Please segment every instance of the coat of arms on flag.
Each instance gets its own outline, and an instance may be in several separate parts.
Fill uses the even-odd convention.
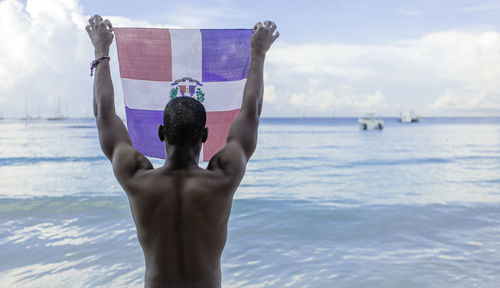
[[[201,103],[203,103],[205,98],[204,97],[204,93],[200,86],[204,86],[199,81],[195,80],[190,77],[185,77],[175,81],[171,85],[177,87],[172,88],[170,92],[170,99],[173,99],[177,97],[188,96],[197,100]],[[179,85],[179,84],[188,82],[184,85]],[[194,96],[196,91],[196,98]]]
[[[207,111],[207,126],[209,130],[208,140],[204,143],[200,157],[201,161],[207,161],[224,146],[227,134],[232,121],[239,113],[244,88],[250,63],[250,39],[253,32],[249,29],[168,29],[146,28],[114,28],[115,33],[123,92],[129,133],[134,146],[137,150],[145,155],[165,159],[165,145],[158,139],[157,128],[163,119],[163,110],[168,101],[177,97],[191,97],[201,102]]]

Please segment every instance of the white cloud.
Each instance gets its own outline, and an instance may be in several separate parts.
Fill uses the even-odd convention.
[[[307,92],[292,93],[289,99],[289,103],[294,106],[301,109],[302,113],[312,115],[316,114],[325,115],[331,115],[331,113],[337,113],[337,110],[342,111],[344,115],[351,113],[363,113],[374,112],[381,113],[390,109],[399,108],[399,106],[388,103],[384,95],[380,90],[373,93],[365,94],[358,93],[350,85],[340,85],[328,89],[324,88],[324,80],[317,78],[313,78],[308,80]]]
[[[470,82],[481,81],[487,84],[492,84],[492,79],[500,74],[500,66],[493,63],[500,63],[500,34],[496,32],[490,32],[478,34],[472,34],[454,31],[430,34],[418,39],[396,41],[389,45],[371,46],[341,44],[311,45],[313,44],[298,45],[283,44],[275,48],[268,60],[272,63],[281,66],[281,72],[289,71],[287,74],[300,73],[306,73],[325,74],[353,79],[386,76],[400,80],[406,79],[415,80],[432,77],[441,77]]]
[[[87,41],[84,28],[85,18],[81,15],[82,10],[74,0],[28,0],[25,5],[16,0],[4,0],[0,4],[0,54],[9,56],[0,58],[0,76],[3,80],[0,84],[0,89],[9,109],[4,110],[4,115],[13,111],[23,111],[24,99],[27,99],[29,109],[34,111],[36,106],[45,111],[54,111],[56,102],[60,99],[67,105],[79,102],[73,97],[84,96],[82,89],[87,86],[82,80],[87,71],[87,58],[91,55],[91,50],[83,48],[83,43]],[[86,95],[91,94],[87,88]]]
[[[361,65],[355,65],[362,59],[368,55],[369,50],[362,46],[337,44],[322,45],[318,44],[294,45],[283,43],[273,48],[272,49],[268,58],[269,63],[280,65],[280,70],[288,75],[296,73],[318,74],[316,73],[335,75],[355,78],[371,76],[372,71]]]
[[[3,102],[0,111],[5,116],[19,116],[24,114],[26,101],[27,112],[33,115],[49,116],[58,112],[71,116],[91,116],[92,104],[92,80],[89,76],[89,63],[94,57],[91,43],[85,30],[89,16],[83,15],[83,9],[76,0],[27,0],[26,4],[18,0],[2,0],[0,5],[0,55],[8,55],[8,57],[0,57],[0,102]],[[112,63],[112,75],[115,82],[117,109],[120,113],[123,109],[123,102],[119,85],[118,68],[115,49],[111,50]],[[138,22],[122,17],[109,17],[113,22],[114,26],[153,26],[146,22]],[[62,111],[57,111],[59,102],[61,105]]]
[[[307,92],[292,93],[290,98],[289,103],[297,107],[305,109],[309,112],[313,112],[317,111],[320,112],[329,111],[333,107],[334,101],[334,95],[332,91],[325,89],[321,87],[321,80],[316,78],[312,78],[308,80]]]
[[[275,87],[272,85],[265,85],[264,88],[264,103],[275,103],[277,98],[275,91]]]
[[[452,89],[448,88],[443,95],[441,95],[437,98],[435,102],[430,105],[429,109],[441,109],[470,110],[475,110],[484,109],[488,110],[493,109],[498,109],[500,112],[500,91],[498,91],[496,95],[494,94],[487,94],[483,92],[477,90],[469,89]]]
[[[366,103],[372,103],[374,110],[382,110],[391,115],[398,115],[401,108],[414,107],[418,110],[435,114],[448,110],[466,106],[470,109],[478,109],[478,114],[491,112],[490,108],[500,101],[500,32],[469,33],[456,31],[445,31],[426,35],[417,39],[398,40],[386,45],[352,45],[337,43],[320,45],[316,44],[296,45],[281,43],[275,47],[268,58],[273,68],[268,77],[270,83],[276,86],[277,91],[291,95],[290,104],[295,105],[307,99],[316,99],[311,103],[318,111],[327,110],[329,106],[334,105],[338,108],[352,108],[354,113],[359,114]],[[296,83],[305,83],[304,79],[325,78],[320,89]],[[457,101],[458,94],[464,94],[455,91],[475,91],[473,96],[481,100]],[[337,92],[339,85],[346,84],[353,90],[347,97]],[[382,97],[369,91],[383,91]],[[292,81],[283,81],[284,78],[295,79]],[[287,82],[283,85],[278,85],[279,82]],[[389,106],[385,103],[395,103]]]

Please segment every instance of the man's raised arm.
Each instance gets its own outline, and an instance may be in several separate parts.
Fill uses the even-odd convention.
[[[113,33],[113,28],[109,20],[105,20],[99,15],[89,18],[89,24],[86,28],[95,50],[95,60],[93,63],[95,67],[94,95],[93,99],[94,109],[101,147],[107,158],[111,160],[116,175],[119,181],[125,177],[129,176],[142,166],[152,166],[147,159],[133,148],[127,129],[116,113],[114,101],[114,90],[110,72],[109,59],[109,49],[114,37]]]

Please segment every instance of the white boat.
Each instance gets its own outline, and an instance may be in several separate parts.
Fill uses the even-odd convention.
[[[400,122],[405,123],[419,122],[420,120],[420,116],[416,115],[413,111],[404,111],[406,112],[401,112],[401,116],[399,120]]]
[[[373,129],[378,130],[382,130],[384,126],[384,121],[380,118],[382,117],[377,117],[373,114],[369,114],[364,117],[360,118],[358,118],[358,122],[360,125],[360,129],[363,130]]]

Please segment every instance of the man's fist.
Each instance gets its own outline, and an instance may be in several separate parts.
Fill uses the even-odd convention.
[[[275,30],[277,27],[275,23],[270,21],[265,21],[263,25],[260,21],[254,26],[253,31],[254,33],[251,40],[252,54],[256,55],[260,55],[264,56],[265,54],[273,43],[279,36],[279,32]]]
[[[85,26],[95,50],[96,59],[103,56],[109,56],[109,48],[112,42],[114,37],[112,24],[108,19],[104,20],[100,15],[95,15],[89,19],[89,25]]]

